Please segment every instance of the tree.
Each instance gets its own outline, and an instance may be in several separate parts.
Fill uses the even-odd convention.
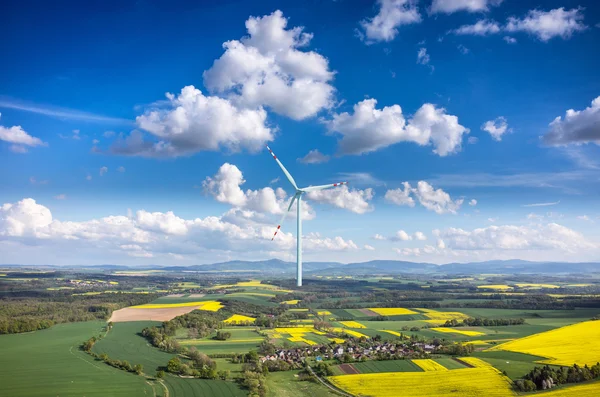
[[[143,365],[141,364],[136,364],[133,368],[135,372],[139,375],[141,375],[143,371]]]
[[[178,357],[174,357],[168,362],[167,367],[168,372],[175,373],[180,373],[181,361]]]
[[[156,377],[157,379],[161,379],[164,378],[165,372],[163,370],[159,370],[158,372],[157,370]]]

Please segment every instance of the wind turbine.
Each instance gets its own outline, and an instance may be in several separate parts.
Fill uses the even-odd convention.
[[[297,286],[302,286],[302,231],[301,208],[301,198],[304,193],[322,190],[347,184],[347,182],[343,182],[325,185],[315,186],[311,186],[304,188],[299,188],[291,175],[269,147],[268,145],[267,148],[289,181],[295,189],[295,193],[290,201],[287,211],[285,211],[279,223],[272,239],[273,240],[277,234],[287,214],[292,208],[294,201],[297,201],[297,277],[296,275],[297,282]]]

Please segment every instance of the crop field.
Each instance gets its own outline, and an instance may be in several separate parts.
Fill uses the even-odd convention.
[[[339,394],[333,392],[317,383],[313,382],[300,381],[297,377],[298,371],[285,371],[281,372],[271,372],[267,377],[267,385],[268,389],[267,393],[267,397],[304,397],[308,396],[315,397],[339,397]]]
[[[140,309],[166,309],[184,307],[192,307],[198,310],[213,311],[217,311],[223,307],[222,302],[207,300],[209,301],[198,301],[175,303],[152,303],[141,305],[135,306],[131,306],[131,308]]]
[[[367,309],[378,314],[379,315],[386,316],[403,315],[418,314],[418,313],[412,310],[404,308],[371,308]]]
[[[448,371],[410,372],[393,372],[334,376],[327,378],[336,386],[353,394],[360,395],[367,395],[373,397],[395,397],[401,395],[405,397],[428,397],[432,396],[441,397],[477,397],[481,396],[492,397],[510,397],[515,396],[508,379],[489,366]]]
[[[145,382],[142,377],[119,370],[97,361],[87,354],[79,350],[79,345],[91,336],[101,332],[105,323],[98,321],[66,324],[60,324],[46,330],[29,333],[5,335],[0,335],[0,366],[2,373],[1,395],[29,397],[44,395],[51,396],[124,396],[153,396],[153,386]],[[156,385],[156,392],[162,396],[161,387]]]
[[[179,316],[190,312],[196,309],[194,306],[182,307],[146,309],[142,309],[131,307],[120,309],[113,312],[109,321],[115,323],[120,322],[143,321],[167,321]]]
[[[235,314],[223,321],[223,322],[227,324],[249,323],[254,323],[255,319],[255,318],[247,316],[236,314]]]
[[[346,327],[351,328],[355,328],[362,329],[360,328],[365,328],[367,327],[358,322],[354,321],[340,321],[340,325],[341,324]]]
[[[110,358],[129,361],[131,365],[142,364],[144,372],[153,376],[160,367],[164,367],[174,354],[164,352],[150,345],[140,333],[143,328],[151,326],[159,326],[160,322],[126,322],[114,324],[113,329],[101,340],[94,345],[93,351],[99,354],[106,353]],[[191,395],[198,396],[246,396],[235,383],[215,380],[191,379],[185,379],[169,375],[164,378],[164,382],[169,391],[169,397],[183,397]],[[208,354],[204,349],[199,347],[199,350]],[[111,368],[101,362],[97,364]]]
[[[248,327],[230,327],[221,330],[231,333],[231,338],[226,340],[220,340],[214,339],[215,333],[206,338],[198,339],[178,339],[179,343],[184,346],[194,346],[200,351],[207,354],[232,353],[245,352],[257,348],[264,339],[264,337],[255,332],[254,328]]]
[[[417,360],[412,360],[413,363],[418,366],[424,371],[428,372],[433,371],[447,371],[448,369],[442,365],[431,359],[415,359]]]
[[[510,286],[502,284],[498,284],[494,285],[480,285],[476,287],[479,289],[488,289],[502,291],[511,290],[514,288]]]
[[[457,320],[459,321],[468,318],[468,316],[461,312],[450,312],[446,311],[446,312],[429,309],[420,308],[418,309],[414,309],[424,314],[427,318],[426,322],[434,324],[442,324],[449,320]]]
[[[491,351],[487,350],[485,351],[474,351],[473,356],[481,359],[492,365],[494,367],[501,371],[506,371],[508,377],[514,380],[520,378],[536,366],[539,366],[536,362],[544,358],[525,354],[506,351]]]
[[[562,388],[555,390],[545,392],[540,396],[545,397],[567,397],[596,396],[600,395],[600,382],[597,381],[584,384]]]
[[[368,361],[356,363],[351,364],[361,373],[369,373],[392,372],[421,372],[424,370],[410,360],[387,360],[385,361]]]
[[[460,328],[439,327],[437,328],[432,328],[430,329],[437,332],[446,333],[454,333],[467,336],[478,336],[485,335],[485,333],[477,331],[473,331]]]
[[[504,350],[546,357],[547,359],[542,361],[543,363],[559,365],[572,365],[576,363],[580,365],[592,365],[599,361],[600,355],[600,321],[588,321],[576,324],[537,334],[526,337],[497,346],[489,350]]]

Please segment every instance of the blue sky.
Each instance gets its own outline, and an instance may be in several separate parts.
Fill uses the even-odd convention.
[[[600,5],[593,1],[429,0],[262,2],[219,2],[175,1],[65,2],[12,2],[0,17],[3,71],[0,75],[0,213],[0,255],[2,263],[123,264],[198,264],[231,259],[294,258],[294,215],[290,215],[276,241],[269,240],[293,190],[264,147],[268,143],[302,186],[349,180],[349,186],[307,196],[305,260],[338,260],[344,262],[386,258],[440,263],[515,258],[538,260],[600,260],[599,204],[600,176],[600,83],[600,56],[595,49],[600,38]]]

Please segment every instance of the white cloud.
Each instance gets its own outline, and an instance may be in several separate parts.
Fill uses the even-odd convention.
[[[299,161],[306,164],[317,164],[327,162],[330,158],[330,156],[322,154],[318,149],[313,149],[308,152],[307,155],[302,158],[298,159],[298,161]]]
[[[580,111],[569,109],[563,118],[559,116],[550,124],[549,130],[543,137],[544,142],[551,145],[565,145],[571,143],[586,143],[593,142],[600,145],[600,111],[600,96],[593,100],[590,107]]]
[[[419,248],[393,248],[394,251],[401,255],[406,256],[420,256],[421,254],[421,249]]]
[[[412,190],[410,185],[407,181],[403,183],[404,188],[402,189],[400,188],[388,190],[385,195],[384,198],[388,201],[397,205],[406,205],[410,207],[414,207],[415,203],[413,198],[411,196]]]
[[[523,31],[538,37],[540,40],[545,42],[555,37],[560,37],[564,39],[570,38],[573,33],[585,30],[586,26],[583,23],[584,16],[582,7],[576,8],[567,11],[562,7],[550,11],[534,10],[529,11],[524,18],[509,17],[505,29],[509,32],[516,32]]]
[[[125,172],[126,169],[124,168],[126,167],[120,166],[117,168],[117,171],[122,173]]]
[[[522,205],[522,207],[537,207],[552,206],[556,205],[560,203],[560,200],[556,202],[551,202],[535,203]]]
[[[453,200],[449,194],[440,189],[434,189],[433,186],[425,181],[419,181],[416,188],[412,188],[408,182],[403,183],[404,189],[388,190],[384,197],[388,201],[398,205],[403,205],[414,206],[414,201],[413,196],[427,209],[435,212],[439,214],[451,213],[455,214],[463,203],[464,199]]]
[[[517,39],[509,36],[504,36],[503,39],[506,43],[511,44],[515,44],[517,43]]]
[[[311,233],[303,238],[303,243],[304,247],[308,250],[333,251],[359,250],[358,246],[351,240],[345,240],[341,237],[338,236],[333,238],[322,238],[319,233]]]
[[[577,216],[577,219],[590,222],[592,221],[590,217],[586,215],[582,215],[584,216]]]
[[[421,48],[418,50],[417,57],[417,64],[427,65],[430,61],[430,57],[428,53],[426,48]]]
[[[530,220],[543,219],[544,217],[543,215],[539,215],[534,213],[530,213],[527,215],[527,219]]]
[[[442,250],[446,248],[445,242],[442,239],[438,239],[437,242],[437,248]]]
[[[106,138],[110,138],[116,135],[115,134],[115,133],[116,132],[108,130],[110,131],[105,131],[103,134],[104,137]]]
[[[465,55],[469,53],[471,51],[468,48],[461,44],[460,43],[457,47],[461,54]]]
[[[370,203],[374,195],[373,188],[368,188],[363,190],[357,189],[349,189],[347,185],[343,185],[335,188],[309,192],[306,195],[308,199],[322,203],[328,203],[340,208],[346,209],[357,214],[363,214],[366,212],[374,210]]]
[[[468,138],[468,143],[471,144],[475,144],[477,143],[479,139],[476,137],[472,136]]]
[[[375,240],[379,240],[381,241],[386,240],[386,238],[380,234],[375,234],[372,238]]]
[[[365,244],[363,248],[366,250],[370,251],[374,251],[375,249],[374,247],[367,244]]]
[[[450,32],[459,35],[475,35],[484,36],[490,34],[495,34],[500,32],[501,28],[497,22],[488,20],[478,20],[475,24],[471,25],[464,25]]]
[[[413,191],[420,204],[429,210],[436,212],[438,214],[450,213],[455,214],[463,203],[463,199],[452,200],[449,194],[440,189],[434,189],[432,185],[424,181],[419,181],[416,188]]]
[[[372,18],[362,20],[360,23],[362,30],[358,32],[359,37],[367,44],[371,44],[377,42],[388,42],[393,40],[398,34],[398,27],[410,24],[420,23],[422,19],[415,0],[378,0],[379,10],[378,14]]]
[[[423,241],[428,239],[427,238],[425,234],[419,231],[418,231],[414,233],[414,239],[419,241]]]
[[[140,132],[134,130],[129,136],[116,142],[112,147],[112,151],[119,154],[136,155],[151,157],[172,157],[210,150],[215,151],[223,147],[232,151],[247,150],[256,151],[273,138],[272,130],[266,126],[266,111],[260,107],[255,109],[242,109],[237,107],[229,100],[213,96],[206,96],[193,86],[185,86],[178,96],[168,93],[168,104],[146,110],[144,114],[135,118],[139,127],[153,135],[158,141],[146,141]]]
[[[395,235],[390,238],[390,240],[395,241],[408,241],[412,240],[412,237],[407,233],[404,230],[400,230],[396,232]]]
[[[267,106],[273,111],[296,120],[304,119],[316,115],[320,110],[330,108],[333,104],[334,87],[328,83],[333,79],[334,73],[329,69],[328,60],[317,52],[299,50],[309,44],[314,35],[303,32],[303,26],[286,29],[288,21],[278,9],[271,14],[261,17],[250,17],[245,23],[249,35],[239,40],[226,41],[223,45],[225,52],[213,65],[210,69],[204,72],[204,83],[210,92],[227,95],[232,102],[238,106],[253,108]]]
[[[97,139],[93,139],[92,141],[93,145],[96,145],[101,142]]]
[[[469,201],[469,205],[472,206],[476,206],[478,202],[477,201],[476,199],[473,199]]]
[[[67,199],[67,195],[65,194],[60,194],[56,196],[53,197],[58,200],[63,200]]]
[[[451,14],[458,11],[477,12],[482,12],[489,11],[490,6],[499,6],[504,0],[433,0],[431,7],[431,13],[442,13]]]
[[[340,152],[344,154],[352,154],[356,155],[372,152],[400,142],[413,142],[422,146],[431,144],[434,148],[433,152],[442,157],[460,151],[463,134],[467,134],[470,130],[459,124],[456,116],[446,114],[446,110],[429,103],[422,105],[407,123],[399,105],[386,106],[382,109],[375,109],[377,101],[373,99],[366,99],[353,106],[354,113],[335,113],[332,119],[325,122],[331,134],[339,133],[342,137],[338,142]]]
[[[47,146],[47,144],[38,138],[34,137],[29,134],[20,126],[13,126],[9,128],[0,125],[0,141],[4,141],[12,144],[9,148],[12,152],[19,153],[27,153],[27,147]]]
[[[497,141],[501,141],[504,134],[513,130],[508,127],[506,118],[500,116],[494,120],[486,121],[481,127],[482,130],[487,132],[491,135],[493,139]]]
[[[44,185],[48,184],[48,180],[38,180],[34,177],[33,176],[29,178],[29,182],[33,185]]]
[[[450,228],[438,234],[444,241],[447,247],[458,250],[513,250],[538,249],[557,249],[572,252],[582,249],[593,248],[597,245],[588,242],[580,233],[555,223],[550,223],[545,225],[523,226],[506,225],[500,226],[491,226],[470,231],[454,228]]]
[[[213,177],[208,177],[204,180],[203,185],[205,192],[213,196],[217,201],[229,204],[237,208],[242,208],[264,214],[282,214],[287,211],[289,198],[283,189],[279,188],[275,190],[269,186],[258,190],[242,190],[241,186],[246,182],[241,171],[237,166],[228,163],[224,163]],[[309,203],[304,202],[302,208],[302,219],[306,220],[313,219],[315,215],[313,210]],[[291,210],[291,216],[295,216],[295,211]]]
[[[106,166],[102,166],[104,167],[101,167],[99,171],[99,175],[102,176],[108,172],[108,168]]]

